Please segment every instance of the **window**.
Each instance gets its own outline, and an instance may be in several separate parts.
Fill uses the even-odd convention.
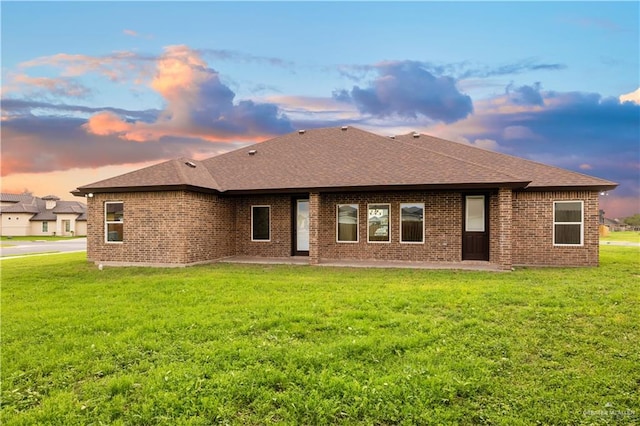
[[[466,209],[465,232],[485,232],[485,198],[484,194],[479,196],[466,196]]]
[[[106,242],[123,242],[123,221],[124,217],[123,206],[123,202],[105,202],[105,224]]]
[[[368,242],[390,242],[390,204],[368,204]]]
[[[400,203],[401,227],[400,226],[401,237],[400,241],[404,243],[424,243],[424,203]]]
[[[554,204],[554,212],[553,216],[554,226],[554,245],[583,245],[583,201],[556,201]]]
[[[71,227],[70,220],[63,220],[63,221],[65,232],[69,232],[71,231]]]
[[[358,242],[358,204],[339,204],[337,207],[337,242]]]
[[[42,232],[48,232],[48,222],[42,222]]]
[[[252,226],[252,241],[270,241],[270,206],[252,206],[252,214],[251,218]]]

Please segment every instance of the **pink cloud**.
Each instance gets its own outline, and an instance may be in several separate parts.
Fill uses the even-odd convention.
[[[116,134],[130,131],[131,125],[127,123],[114,113],[106,111],[104,111],[93,115],[82,127],[86,129],[87,131],[96,135],[105,135]]]
[[[53,67],[62,69],[62,76],[71,77],[81,76],[90,73],[96,73],[105,77],[112,81],[131,81],[139,82],[146,79],[152,75],[152,65],[147,59],[129,51],[121,51],[102,56],[95,56],[76,54],[59,53],[54,55],[41,57],[28,61],[22,62],[19,66],[23,69],[39,67]]]
[[[640,213],[640,201],[637,197],[629,196],[625,197],[621,196],[616,196],[614,191],[612,193],[600,197],[600,201],[599,205],[600,209],[604,210],[606,218],[616,218],[621,219],[636,214]]]
[[[123,35],[124,34],[131,37],[149,39],[147,40],[153,39],[153,36],[152,35],[148,35],[140,34],[139,32],[129,29],[124,29],[123,31]]]
[[[32,97],[44,97],[48,95],[52,95],[58,97],[83,98],[91,94],[91,89],[82,84],[74,78],[68,77],[59,77],[55,78],[49,77],[32,77],[25,74],[9,74],[6,79],[7,83],[3,86],[2,91],[3,96],[7,94],[14,93],[26,94]]]
[[[620,103],[621,102],[631,102],[640,105],[640,88],[639,88],[634,91],[619,96]]]
[[[116,134],[122,139],[139,142],[156,141],[165,136],[194,137],[212,141],[232,141],[241,136],[243,140],[263,140],[270,136],[287,132],[293,130],[287,118],[282,115],[274,104],[259,104],[252,101],[242,101],[234,103],[235,93],[221,81],[219,73],[208,66],[199,53],[183,45],[165,47],[165,52],[156,62],[155,76],[150,83],[151,87],[164,98],[166,106],[155,122],[128,122],[112,113],[102,112],[92,116],[84,127],[86,131],[96,134]]]

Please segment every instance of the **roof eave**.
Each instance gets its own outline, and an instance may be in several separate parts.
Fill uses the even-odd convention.
[[[609,191],[614,189],[618,187],[618,183],[609,183],[611,184],[593,185],[577,185],[555,186],[528,186],[525,188],[521,188],[524,190],[533,192],[552,191]]]
[[[339,192],[363,192],[386,191],[403,191],[426,190],[458,190],[460,191],[505,188],[518,189],[524,188],[531,182],[527,181],[522,181],[518,182],[503,182],[481,183],[457,183],[435,184],[386,185],[372,185],[350,186],[308,187],[272,188],[240,189],[233,189],[223,192],[228,195],[263,194],[290,194],[314,192],[332,193]]]
[[[144,192],[154,192],[177,191],[186,191],[204,193],[211,193],[216,194],[221,192],[215,189],[183,184],[177,185],[163,185],[141,186],[113,187],[98,187],[94,188],[88,187],[81,187],[70,192],[73,196],[84,197],[90,194],[109,193],[121,193]]]

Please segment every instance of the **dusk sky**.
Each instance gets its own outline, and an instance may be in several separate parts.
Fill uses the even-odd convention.
[[[640,213],[640,7],[638,2],[322,2],[1,2],[2,92],[2,192],[21,192],[26,189],[39,196],[54,194],[66,200],[78,200],[68,192],[80,186],[179,156],[201,159],[298,129],[350,125],[387,136],[417,131],[557,166],[618,182],[621,186],[601,198],[601,206],[611,218]]]

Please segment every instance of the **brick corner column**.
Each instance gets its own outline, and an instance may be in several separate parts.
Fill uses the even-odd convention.
[[[312,265],[318,265],[320,257],[319,252],[319,227],[320,221],[319,217],[320,207],[320,194],[317,192],[311,192],[309,195],[309,263]]]
[[[500,188],[498,194],[499,237],[498,262],[501,269],[506,270],[510,270],[512,267],[512,222],[513,200],[513,194],[511,188]]]

